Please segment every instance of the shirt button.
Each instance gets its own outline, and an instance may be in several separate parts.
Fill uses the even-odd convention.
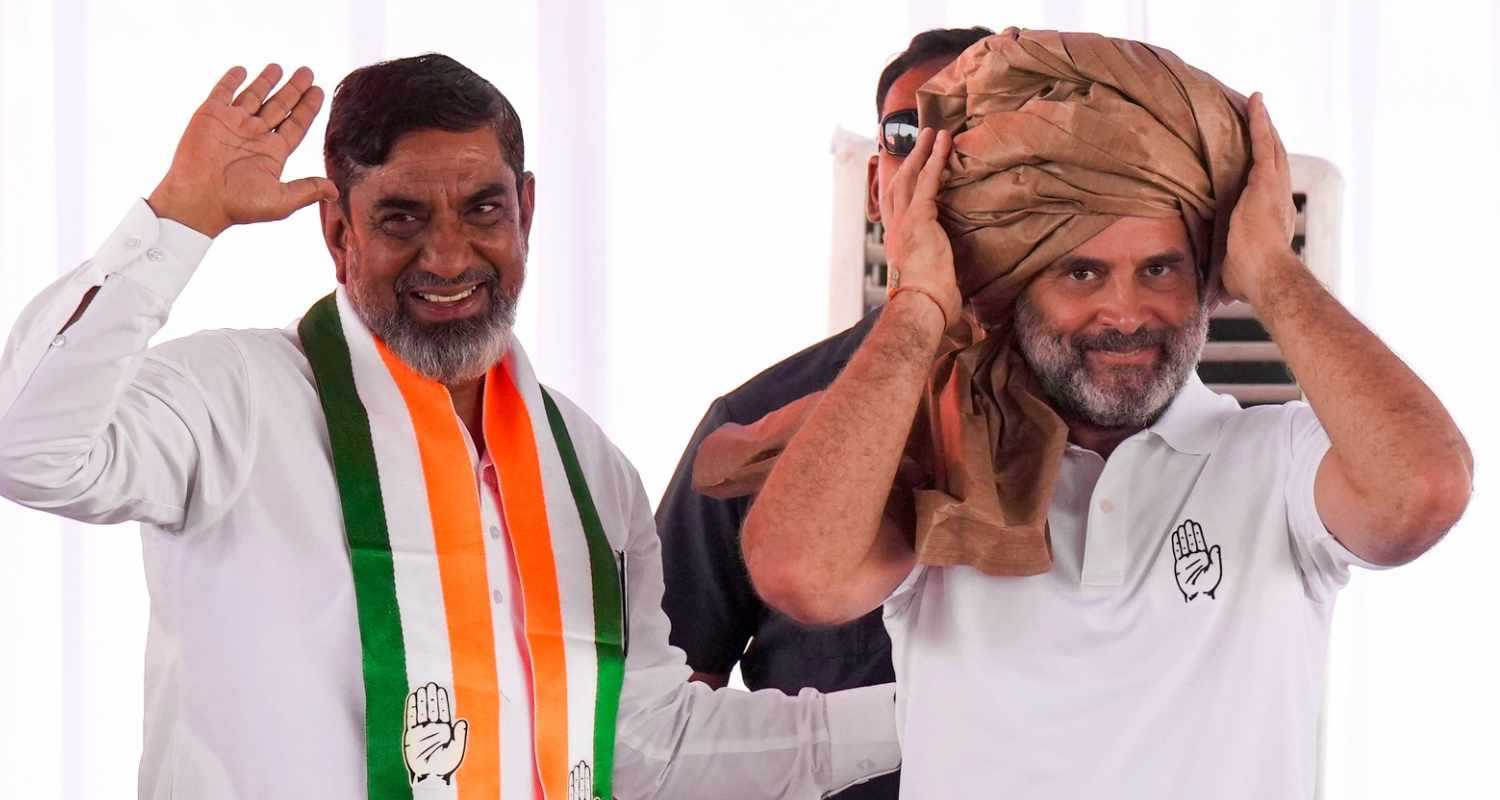
[[[62,335],[57,335],[51,342],[51,346],[55,348],[64,346],[66,343],[66,338]]]
[[[146,255],[148,259],[154,262],[159,262],[164,260],[165,256],[164,252],[157,248],[151,248],[147,250]]]
[[[489,527],[489,534],[491,538],[495,539],[499,539],[501,534],[500,528],[494,524]]]
[[[1105,499],[1100,501],[1099,507],[1102,512],[1107,514],[1113,512],[1115,508],[1114,504],[1110,499]]]
[[[125,240],[124,245],[125,247],[133,249],[138,247],[142,244],[142,240],[138,237],[132,236]]]
[[[500,590],[496,589],[492,593],[493,600],[495,604],[500,605],[504,604],[503,596]]]

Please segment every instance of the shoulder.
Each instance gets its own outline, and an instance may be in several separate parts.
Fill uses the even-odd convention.
[[[807,394],[827,388],[853,355],[878,318],[881,310],[875,309],[856,324],[770,366],[745,383],[721,397],[715,404],[721,406],[728,421],[746,424]]]
[[[251,361],[279,360],[293,363],[301,358],[295,342],[286,342],[282,331],[253,329],[208,329],[154,346],[146,352],[147,361],[171,368],[190,376],[202,378],[245,372]]]
[[[592,487],[608,489],[612,496],[623,499],[632,495],[641,484],[636,468],[586,411],[561,392],[543,385],[542,390],[551,400],[583,471]]]
[[[1221,444],[1234,445],[1253,444],[1260,447],[1277,446],[1290,447],[1298,440],[1316,432],[1321,432],[1321,425],[1311,407],[1304,400],[1279,404],[1254,406],[1233,411],[1225,416],[1221,437]]]

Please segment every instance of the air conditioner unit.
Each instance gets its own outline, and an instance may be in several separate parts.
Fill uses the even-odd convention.
[[[832,140],[835,192],[830,302],[830,331],[840,332],[886,301],[887,275],[882,225],[865,220],[867,162],[877,149],[873,140],[838,128]],[[1214,390],[1233,395],[1245,406],[1298,400],[1302,395],[1276,344],[1246,304],[1235,303],[1217,308],[1210,320],[1209,340],[1198,369],[1201,378]],[[1297,222],[1292,247],[1324,285],[1336,291],[1339,284],[1340,228],[1343,182],[1338,170],[1327,160],[1293,153],[1290,157]]]

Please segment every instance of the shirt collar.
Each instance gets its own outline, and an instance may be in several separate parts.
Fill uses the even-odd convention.
[[[1175,450],[1186,454],[1205,455],[1212,451],[1224,423],[1232,413],[1239,410],[1239,404],[1233,397],[1219,394],[1209,389],[1194,371],[1159,419],[1146,430],[1160,437]]]

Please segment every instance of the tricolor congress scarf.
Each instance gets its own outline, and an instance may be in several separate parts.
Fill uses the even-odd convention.
[[[446,388],[409,369],[364,327],[341,289],[314,304],[297,328],[314,373],[328,429],[355,589],[363,660],[369,794],[370,798],[454,797],[463,800],[500,798],[501,748],[534,747],[534,793],[549,800],[610,799],[614,738],[625,651],[624,555],[611,548],[564,420],[517,345],[487,374],[484,397],[484,441],[496,468],[511,554],[522,587],[523,631],[531,667],[533,734],[530,741],[501,741],[495,640],[479,490],[461,428]]]

